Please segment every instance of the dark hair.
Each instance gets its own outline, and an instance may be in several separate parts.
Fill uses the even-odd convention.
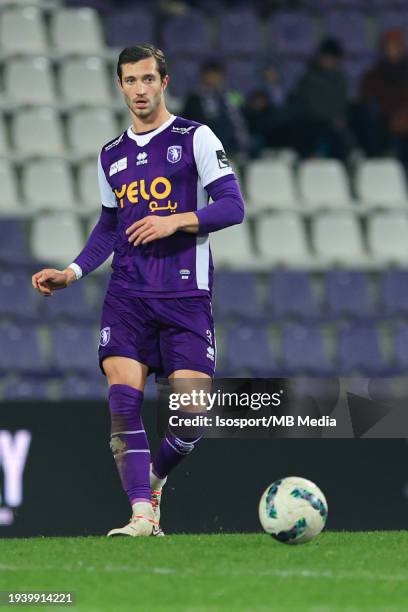
[[[214,59],[209,59],[202,64],[200,68],[200,73],[202,74],[206,72],[213,72],[224,73],[225,71],[223,63],[218,60]]]
[[[337,39],[333,38],[326,38],[319,44],[318,55],[328,55],[339,58],[343,57],[343,48],[341,44]]]
[[[121,65],[128,63],[135,63],[141,60],[152,57],[156,60],[157,69],[160,75],[162,82],[164,77],[168,74],[168,71],[165,57],[163,52],[159,49],[150,44],[146,43],[124,48],[119,55],[117,66],[117,74],[120,80],[122,79],[122,72]]]

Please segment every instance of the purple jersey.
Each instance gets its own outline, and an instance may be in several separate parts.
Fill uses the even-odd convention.
[[[137,297],[177,297],[207,294],[212,284],[212,264],[208,234],[200,235],[180,231],[169,237],[136,247],[129,243],[125,231],[133,223],[149,215],[165,215],[197,211],[208,205],[209,196],[205,188],[218,179],[233,174],[226,157],[221,143],[209,127],[173,115],[157,129],[136,135],[131,128],[103,147],[98,161],[98,175],[103,207],[118,208],[117,237],[115,241],[111,289]]]

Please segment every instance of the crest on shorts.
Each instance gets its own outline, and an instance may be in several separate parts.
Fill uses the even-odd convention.
[[[182,146],[178,145],[174,145],[167,148],[167,159],[170,163],[174,163],[179,162],[182,156]]]
[[[99,346],[104,347],[109,343],[110,339],[110,327],[106,327],[102,329],[100,333],[100,339]]]

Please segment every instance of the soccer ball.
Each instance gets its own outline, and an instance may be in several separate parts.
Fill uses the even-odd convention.
[[[312,481],[299,477],[288,477],[276,481],[266,488],[262,496],[259,505],[259,518],[263,529],[275,539],[281,542],[291,544],[298,544],[308,542],[317,536],[323,529],[327,520],[328,510],[326,498],[319,488]]]

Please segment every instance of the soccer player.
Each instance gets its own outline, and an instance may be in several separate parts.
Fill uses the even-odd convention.
[[[33,286],[45,296],[51,296],[55,290],[66,288],[100,266],[114,252],[112,275],[103,306],[98,359],[109,384],[109,406],[111,417],[111,447],[122,482],[132,507],[132,519],[124,527],[111,530],[108,535],[148,536],[164,535],[159,525],[161,492],[169,473],[195,446],[197,439],[178,437],[169,428],[152,462],[148,442],[141,417],[143,393],[147,375],[152,372],[167,377],[175,389],[186,379],[211,379],[214,375],[216,353],[211,305],[212,264],[208,233],[242,222],[244,214],[241,192],[220,141],[207,126],[170,114],[166,107],[164,95],[169,79],[164,53],[148,43],[124,49],[119,56],[117,68],[118,82],[133,122],[125,132],[102,147],[98,162],[98,174],[102,205],[101,216],[79,256],[64,270],[44,269],[32,276]]]

